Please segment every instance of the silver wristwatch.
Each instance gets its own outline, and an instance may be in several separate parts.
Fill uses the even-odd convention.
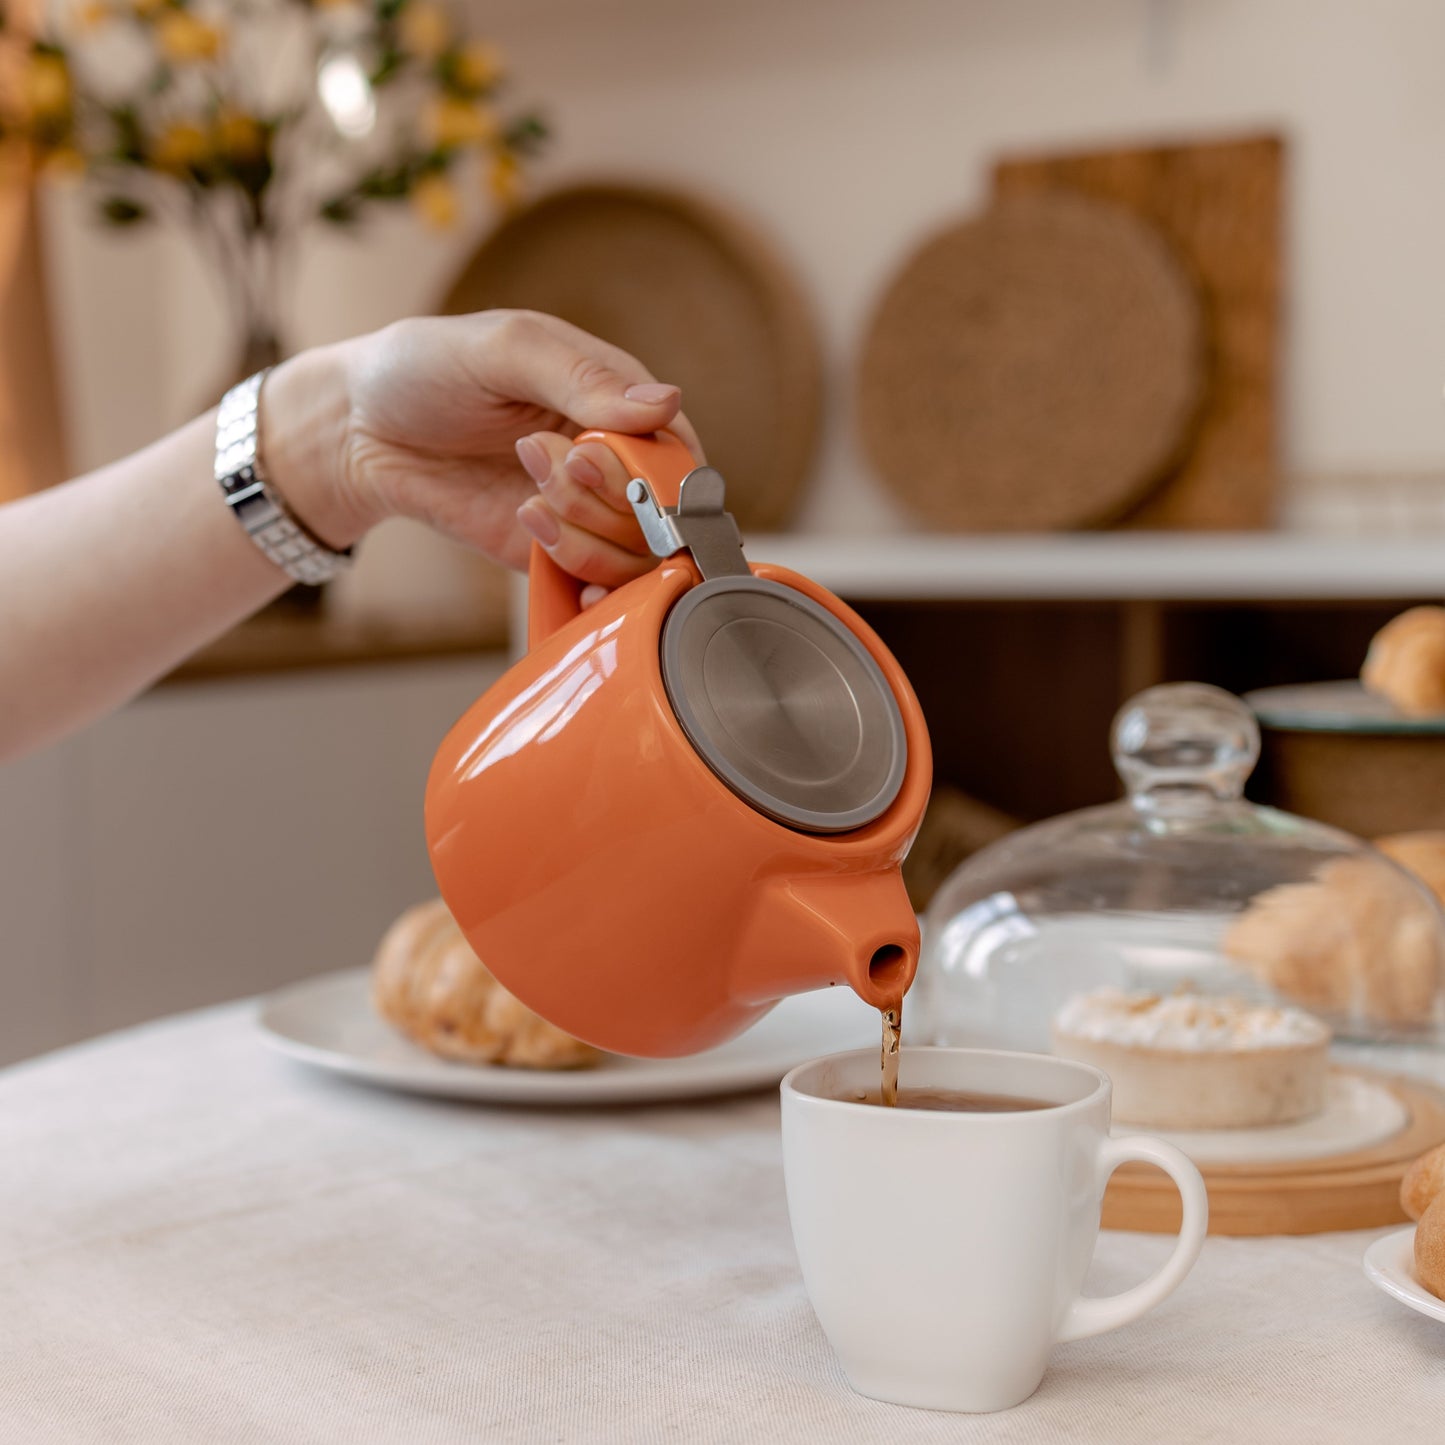
[[[260,454],[259,431],[259,398],[268,369],[257,373],[228,391],[219,405],[216,427],[215,475],[230,510],[258,548],[297,582],[317,586],[332,580],[351,561],[351,550],[335,551],[319,540],[289,511],[281,497],[267,482]]]

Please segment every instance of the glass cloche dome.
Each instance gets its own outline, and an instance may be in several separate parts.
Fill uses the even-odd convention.
[[[1347,833],[1244,800],[1244,785],[1259,755],[1255,717],[1239,699],[1212,686],[1182,684],[1154,687],[1129,701],[1114,718],[1111,750],[1128,795],[1118,803],[1081,810],[1021,829],[968,858],[940,887],[925,916],[923,954],[909,1005],[909,1031],[921,1042],[1048,1050],[1052,1020],[1072,1001],[1099,990],[1232,996],[1249,1004],[1293,1005],[1326,1022],[1338,1039],[1426,1044],[1445,1042],[1445,917],[1432,891],[1378,850]]]

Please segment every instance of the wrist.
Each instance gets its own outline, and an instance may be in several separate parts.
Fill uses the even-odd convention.
[[[349,431],[350,404],[344,371],[332,346],[306,351],[281,364],[268,375],[260,398],[260,446],[266,475],[293,514],[321,541],[339,551],[351,546],[375,523],[348,493],[344,463]]]

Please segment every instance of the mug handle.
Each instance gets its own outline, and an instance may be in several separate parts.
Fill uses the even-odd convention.
[[[595,440],[609,446],[629,470],[629,476],[647,480],[662,506],[677,507],[681,482],[697,464],[689,448],[675,434],[665,430],[649,435],[637,436],[596,429],[577,435],[572,445]],[[528,602],[528,647],[533,649],[581,612],[580,595],[583,584],[566,572],[535,542],[530,550]]]
[[[1168,1173],[1181,1194],[1182,1222],[1174,1249],[1162,1267],[1144,1282],[1119,1294],[1101,1298],[1078,1296],[1070,1305],[1056,1340],[1062,1342],[1086,1338],[1117,1328],[1136,1319],[1162,1302],[1177,1288],[1197,1260],[1207,1232],[1208,1214],[1207,1189],[1197,1168],[1182,1151],[1162,1140],[1143,1135],[1119,1138],[1105,1137],[1096,1159],[1100,1197],[1114,1170],[1125,1162],[1148,1162]]]

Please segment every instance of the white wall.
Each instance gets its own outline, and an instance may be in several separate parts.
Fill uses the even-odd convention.
[[[812,0],[608,0],[469,0],[478,23],[507,47],[524,93],[542,101],[558,134],[544,177],[628,174],[686,184],[744,208],[763,221],[805,275],[825,334],[832,382],[831,421],[804,523],[852,532],[898,516],[867,477],[851,438],[847,402],[851,357],[873,297],[922,233],[978,201],[991,157],[1003,150],[1281,126],[1293,142],[1286,438],[1288,461],[1303,471],[1445,468],[1445,318],[1437,267],[1444,233],[1445,9],[1437,0]],[[193,408],[225,358],[211,294],[178,244],[83,232],[72,196],[52,207],[51,247],[79,461],[93,464]],[[431,304],[487,219],[480,207],[468,234],[427,236],[402,215],[384,219],[367,240],[320,238],[308,251],[297,291],[294,336],[301,343],[348,334]]]

